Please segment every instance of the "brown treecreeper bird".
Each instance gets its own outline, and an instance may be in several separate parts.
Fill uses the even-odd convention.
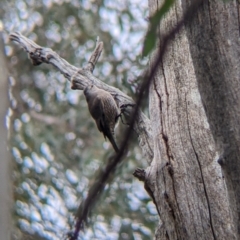
[[[94,85],[88,85],[84,90],[84,95],[85,95],[90,113],[96,122],[98,128],[100,132],[102,132],[105,138],[107,137],[110,141],[115,151],[118,152],[119,150],[114,139],[114,130],[117,123],[120,115],[120,110],[117,105],[114,99],[110,93],[104,90],[100,89]]]

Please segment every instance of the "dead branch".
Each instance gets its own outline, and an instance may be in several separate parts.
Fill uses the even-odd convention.
[[[34,42],[21,34],[16,32],[10,34],[10,40],[19,43],[22,48],[28,53],[33,65],[39,65],[43,63],[51,64],[67,78],[72,84],[72,89],[83,90],[87,85],[92,84],[96,85],[97,87],[105,90],[109,92],[114,98],[121,109],[126,119],[130,120],[131,117],[136,105],[132,98],[131,98],[117,88],[108,85],[103,82],[95,77],[92,73],[100,55],[103,49],[103,43],[98,41],[96,47],[91,56],[86,67],[84,68],[78,68],[70,64],[56,53],[52,49],[39,46]],[[140,111],[134,125],[134,129],[138,135],[141,148],[143,152],[144,157],[149,163],[152,161],[153,153],[151,129],[150,122],[148,118]]]

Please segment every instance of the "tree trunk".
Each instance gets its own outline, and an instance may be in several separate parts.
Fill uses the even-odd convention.
[[[239,111],[240,107],[239,80],[239,17],[238,13],[239,7],[235,1],[225,3],[218,0],[204,1],[193,21],[183,28],[171,43],[159,68],[150,89],[150,116],[154,137],[154,158],[148,170],[146,183],[153,193],[160,217],[160,223],[156,232],[156,239],[240,239],[239,233],[240,191],[240,136]],[[191,1],[177,0],[174,6],[166,16],[160,25],[158,38],[173,28],[179,20]],[[150,15],[154,14],[164,1],[149,0]],[[157,55],[153,53],[151,59],[152,63]],[[161,40],[159,45],[161,49]]]

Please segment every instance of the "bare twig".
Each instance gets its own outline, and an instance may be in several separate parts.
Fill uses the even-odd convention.
[[[101,42],[97,41],[96,47],[89,60],[88,63],[87,67],[84,69],[91,71],[89,72],[93,72],[93,71],[98,60],[103,50],[103,42]]]

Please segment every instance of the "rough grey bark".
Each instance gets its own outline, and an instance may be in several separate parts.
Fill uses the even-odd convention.
[[[239,37],[238,10],[236,1],[225,4],[221,1],[212,1],[206,1],[192,22],[181,31],[170,45],[150,88],[150,119],[153,131],[154,151],[154,158],[145,175],[145,182],[150,190],[157,206],[160,217],[160,222],[156,234],[156,239],[240,239],[237,229],[239,212],[240,197],[239,192],[240,165],[239,116],[240,103],[238,94],[239,88]],[[177,0],[174,6],[160,24],[158,39],[173,28],[181,17],[189,2],[182,0]],[[163,1],[159,0],[149,0],[150,16],[160,7]],[[223,150],[224,164],[224,176],[218,161]],[[157,49],[151,56],[151,63],[156,57]],[[158,47],[161,47],[161,39]]]
[[[239,32],[240,26],[239,22],[240,18],[240,8],[239,1],[230,1],[225,4],[221,1],[211,0],[200,13],[188,30],[188,35],[191,55],[194,60],[194,68],[197,69],[196,74],[199,89],[212,132],[214,138],[220,155],[219,162],[221,164],[227,186],[228,196],[230,202],[231,210],[238,238],[240,240],[240,92],[240,49]],[[199,37],[200,35],[204,41],[200,40]],[[200,26],[194,29],[194,25]]]
[[[11,221],[10,222],[11,208],[12,201],[11,196],[11,185],[10,158],[7,149],[7,137],[6,120],[5,122],[8,104],[8,92],[7,88],[8,84],[7,77],[7,70],[5,60],[4,49],[4,45],[2,35],[2,30],[0,25],[0,85],[0,94],[1,98],[0,111],[0,137],[1,141],[0,148],[0,238],[6,240],[10,239]]]

